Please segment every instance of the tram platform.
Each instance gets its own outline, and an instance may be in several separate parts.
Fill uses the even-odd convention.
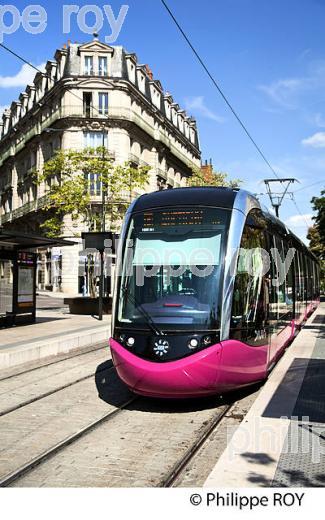
[[[73,315],[62,310],[50,309],[38,309],[35,324],[25,325],[0,330],[0,371],[6,370],[18,365],[36,361],[51,356],[68,352],[72,350],[93,345],[108,340],[110,332],[111,315],[104,315],[103,321],[98,321],[94,316],[80,315]]]
[[[203,486],[207,487],[325,487],[325,303],[321,303],[317,310],[310,316],[304,327],[286,351],[272,372],[249,411],[235,431],[229,431],[227,446]]]

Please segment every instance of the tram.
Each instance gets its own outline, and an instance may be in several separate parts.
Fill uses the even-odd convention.
[[[119,247],[110,344],[113,362],[119,376],[134,393],[149,396],[175,398],[219,394],[264,380],[296,333],[319,303],[319,266],[316,258],[299,239],[277,218],[266,210],[252,194],[241,189],[206,187],[192,187],[160,191],[141,196],[129,207],[123,227]]]

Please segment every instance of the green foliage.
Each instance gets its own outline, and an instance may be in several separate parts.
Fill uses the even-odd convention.
[[[310,241],[309,246],[312,252],[319,258],[320,264],[320,281],[321,289],[325,291],[325,190],[323,190],[320,195],[320,197],[313,197],[311,201],[313,208],[317,213],[315,217],[314,216],[315,223],[308,231],[307,239]]]
[[[322,254],[325,258],[325,190],[322,191],[319,197],[313,197],[311,201],[313,208],[313,210],[317,212],[316,216],[314,218],[315,222],[315,226],[317,229],[317,239],[322,247]]]
[[[187,185],[190,187],[211,186],[218,187],[230,187],[232,188],[239,187],[242,181],[238,179],[230,180],[228,178],[228,174],[223,172],[214,172],[204,171],[200,169],[195,169],[192,176],[188,180]]]
[[[129,162],[122,165],[115,165],[111,156],[105,147],[87,148],[81,151],[69,150],[58,150],[50,160],[44,164],[43,171],[37,173],[37,183],[46,182],[50,187],[46,209],[47,217],[42,226],[48,236],[57,236],[61,233],[64,215],[70,215],[73,221],[81,220],[93,226],[100,227],[100,215],[92,210],[91,197],[89,190],[89,174],[96,174],[98,181],[102,183],[105,199],[106,224],[111,231],[116,229],[132,199],[134,189],[142,189],[147,185],[149,167],[134,168]]]
[[[325,257],[325,244],[323,243],[322,242],[318,225],[313,225],[315,226],[310,227],[308,231],[307,239],[311,242],[309,242],[309,247],[312,252],[319,258]]]

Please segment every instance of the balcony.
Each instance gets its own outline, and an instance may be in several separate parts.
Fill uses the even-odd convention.
[[[20,207],[15,209],[11,212],[4,215],[0,218],[1,224],[9,221],[13,221],[22,217],[32,212],[34,212],[43,208],[49,203],[49,198],[48,194],[47,194],[33,201],[26,203]]]
[[[69,118],[74,119],[95,119],[99,120],[116,119],[132,122],[153,138],[160,141],[170,148],[172,153],[191,169],[197,165],[185,155],[169,138],[164,128],[157,129],[148,121],[138,113],[128,107],[112,106],[100,113],[98,107],[94,106],[84,106],[81,100],[80,105],[65,105],[58,108],[44,118],[41,123],[36,123],[26,134],[20,135],[20,140],[11,146],[1,154],[0,165],[9,157],[14,155],[24,148],[27,142],[35,136],[38,135],[58,121]],[[140,165],[147,165],[147,164],[140,161]]]

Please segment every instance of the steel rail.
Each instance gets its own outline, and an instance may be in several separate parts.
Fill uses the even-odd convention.
[[[18,480],[26,474],[33,470],[37,466],[44,463],[71,444],[98,427],[102,424],[112,419],[132,403],[140,398],[138,396],[134,396],[114,410],[104,415],[100,418],[94,421],[74,434],[61,441],[41,454],[17,469],[0,479],[0,487],[6,487]]]
[[[181,474],[183,474],[188,465],[208,439],[227,413],[229,412],[235,403],[234,402],[222,406],[222,410],[215,416],[209,422],[197,440],[190,446],[186,452],[179,461],[178,460],[171,470],[164,478],[159,484],[158,487],[173,487],[173,485]]]

